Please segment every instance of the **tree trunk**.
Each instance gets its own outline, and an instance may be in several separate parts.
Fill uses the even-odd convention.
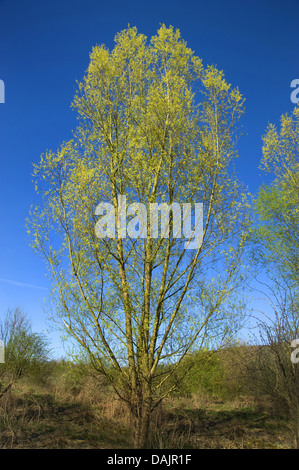
[[[134,438],[134,448],[139,449],[145,449],[150,447],[150,435],[151,413],[151,401],[149,396],[145,397],[141,395],[131,406],[131,427],[133,432]]]
[[[143,409],[142,409],[139,417],[136,424],[137,424],[135,432],[134,447],[138,449],[145,449],[149,448],[149,444],[150,424],[150,411],[147,407]]]

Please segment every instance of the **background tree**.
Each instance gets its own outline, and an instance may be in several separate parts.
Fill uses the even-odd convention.
[[[262,371],[263,381],[267,389],[274,393],[288,409],[293,423],[296,447],[299,447],[299,401],[298,386],[299,374],[298,365],[291,361],[291,345],[293,340],[298,338],[299,330],[299,193],[299,110],[297,106],[291,115],[284,114],[281,118],[281,123],[279,131],[273,124],[269,125],[264,139],[262,168],[274,176],[274,180],[270,186],[263,186],[259,192],[256,204],[256,212],[259,217],[258,226],[254,233],[254,259],[258,270],[264,277],[261,283],[262,289],[270,306],[267,319],[259,321],[260,339],[264,347],[259,356],[263,363],[263,367],[259,361],[257,368]]]
[[[298,229],[299,215],[299,107],[295,107],[292,115],[285,114],[281,118],[281,124],[279,132],[274,124],[270,124],[264,137],[262,168],[275,177],[271,186],[263,186],[260,190],[256,203],[256,211],[261,223],[255,233],[257,241],[257,258],[264,261],[264,267],[276,270],[276,274],[293,280],[294,286],[298,286],[299,278],[299,233]]]
[[[20,308],[16,307],[15,309],[8,309],[5,316],[0,322],[0,337],[4,343],[5,351],[5,362],[0,365],[0,397],[4,395],[19,379],[47,360],[49,352],[46,339],[42,334],[32,332],[30,322],[28,318]]]
[[[79,85],[73,104],[79,115],[79,124],[71,141],[64,143],[56,153],[47,152],[35,167],[36,187],[41,193],[41,204],[32,209],[29,225],[35,250],[47,261],[53,281],[53,296],[58,317],[70,335],[89,356],[96,369],[108,377],[119,397],[128,403],[134,426],[136,448],[147,446],[151,413],[173,386],[168,380],[177,367],[158,369],[159,364],[177,364],[190,351],[216,343],[239,325],[239,306],[234,296],[236,288],[242,284],[242,258],[247,222],[246,197],[234,174],[233,165],[239,131],[237,125],[243,110],[243,99],[237,89],[233,89],[225,80],[222,72],[213,66],[205,67],[180,37],[180,33],[163,25],[150,41],[133,27],[116,35],[114,48],[111,52],[104,46],[94,46],[85,78]],[[148,218],[145,230],[146,237],[142,239],[136,218],[129,221],[131,231],[135,237],[122,237],[119,195],[125,195],[128,203],[164,203],[192,204],[193,221],[195,203],[203,203],[204,223],[202,243],[194,249],[187,249],[183,238],[177,238],[173,232],[173,212],[170,212],[169,238],[153,238]],[[94,230],[98,219],[94,211],[101,201],[113,204],[117,237],[98,238]]]
[[[292,358],[296,350],[293,341],[299,337],[299,308],[298,297],[283,280],[273,280],[266,291],[271,311],[264,319],[259,319],[258,326],[259,334],[255,339],[258,344],[254,349],[246,366],[247,383],[251,392],[270,397],[275,405],[276,412],[281,416],[287,416],[290,421],[293,430],[295,448],[299,448],[299,370],[296,358]]]

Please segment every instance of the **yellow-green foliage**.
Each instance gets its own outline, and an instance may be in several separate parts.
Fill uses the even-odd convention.
[[[265,262],[268,269],[276,269],[281,274],[298,283],[299,245],[298,233],[299,217],[299,107],[295,107],[292,115],[286,114],[282,116],[279,130],[271,123],[264,138],[262,168],[274,176],[272,186],[264,186],[260,189],[256,204],[256,211],[259,215],[260,223],[255,233],[256,241],[256,258]]]
[[[177,396],[206,395],[216,398],[225,399],[232,399],[238,396],[241,392],[245,383],[244,367],[250,355],[250,351],[248,347],[248,352],[241,347],[232,347],[217,351],[207,351],[201,350],[186,357],[177,368],[172,379],[173,383],[176,383],[176,387],[173,393]]]
[[[207,335],[225,336],[239,312],[232,294],[239,283],[248,219],[246,196],[233,171],[233,160],[237,155],[238,122],[243,112],[244,98],[225,81],[224,73],[213,66],[205,66],[181,38],[178,30],[162,25],[155,36],[149,40],[135,28],[129,28],[116,35],[114,48],[110,51],[103,45],[94,47],[90,55],[90,63],[73,101],[73,107],[78,113],[79,123],[72,140],[61,145],[57,152],[48,151],[35,166],[35,185],[41,196],[41,204],[32,210],[29,225],[34,249],[47,261],[53,282],[52,296],[56,304],[56,312],[67,333],[83,348],[95,367],[106,374],[139,417],[147,414],[136,409],[140,406],[152,407],[165,380],[153,388],[159,363],[173,356],[180,357],[203,341]],[[144,204],[157,203],[203,203],[204,211],[203,243],[194,250],[186,249],[185,240],[172,235],[167,238],[151,238],[149,219],[146,228],[147,238],[97,238],[94,228],[98,220],[94,210],[102,202],[112,203],[117,235],[120,227],[118,197],[126,194],[128,204],[135,202]]]

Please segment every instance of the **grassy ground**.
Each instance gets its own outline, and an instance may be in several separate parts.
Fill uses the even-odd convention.
[[[0,399],[0,449],[75,448],[118,449],[132,448],[127,411],[122,404],[110,394],[94,391],[91,387],[66,393],[64,388],[39,387],[24,383],[20,383]],[[288,421],[273,411],[267,399],[257,401],[248,397],[239,397],[233,400],[216,400],[201,394],[186,398],[168,398],[153,418],[152,447],[158,449],[185,449],[206,448],[210,449],[229,448],[235,449],[258,448],[291,448],[293,444],[292,434]]]

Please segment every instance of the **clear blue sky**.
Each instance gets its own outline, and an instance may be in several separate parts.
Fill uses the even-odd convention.
[[[54,150],[65,140],[69,139],[76,124],[76,114],[69,108],[76,88],[76,80],[81,80],[89,62],[89,54],[94,45],[104,43],[112,49],[115,34],[130,24],[149,37],[155,34],[161,22],[179,28],[189,47],[207,64],[215,64],[223,70],[228,81],[239,88],[246,99],[246,114],[242,121],[247,135],[242,138],[239,145],[240,155],[237,165],[239,176],[254,194],[265,179],[258,169],[261,153],[261,137],[270,121],[278,123],[281,114],[294,108],[290,98],[290,82],[299,76],[299,0],[216,0],[212,1],[192,0],[109,1],[95,0],[54,0],[50,2],[33,0],[0,0],[0,77],[5,83],[5,104],[0,104],[0,154],[1,162],[0,185],[0,315],[4,314],[8,306],[21,305],[30,317],[35,331],[44,331],[48,323],[40,305],[49,292],[44,262],[29,247],[24,221],[35,198],[32,182],[32,163],[39,161],[40,154],[50,148]],[[56,348],[56,355],[60,354],[59,343],[56,336],[52,334],[52,346]]]

